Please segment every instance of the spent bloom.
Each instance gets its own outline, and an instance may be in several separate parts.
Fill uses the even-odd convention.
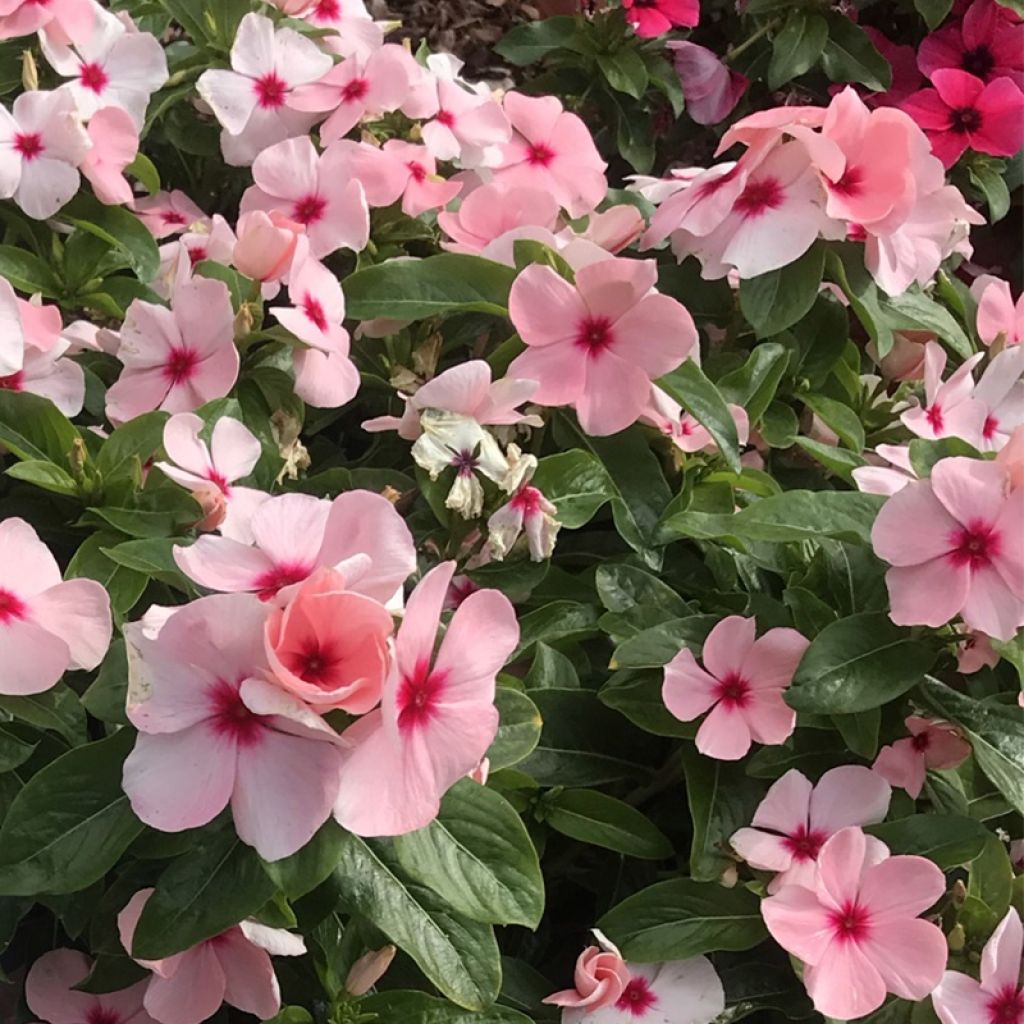
[[[947,722],[912,715],[906,718],[905,724],[911,735],[884,747],[879,751],[872,769],[894,786],[905,789],[912,798],[917,799],[923,787],[927,771],[955,768],[971,754],[970,744]]]
[[[672,40],[666,44],[675,70],[679,77],[686,103],[686,113],[696,124],[707,125],[717,124],[730,115],[749,85],[747,77],[727,67],[713,51],[689,41]]]
[[[531,559],[535,561],[542,561],[552,556],[560,524],[557,518],[557,509],[538,488],[524,483],[509,501],[488,518],[488,552],[494,560],[501,561],[518,539],[521,533],[525,532]]]
[[[665,668],[662,697],[669,711],[680,721],[691,721],[709,711],[696,734],[696,746],[703,754],[722,760],[736,760],[744,756],[753,742],[771,745],[782,744],[795,729],[796,715],[784,701],[784,695],[810,642],[793,628],[773,628],[755,640],[756,619],[729,615],[712,629],[704,643],[702,668],[688,648],[681,650]]]

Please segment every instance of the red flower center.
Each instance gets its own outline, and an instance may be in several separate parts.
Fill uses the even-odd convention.
[[[296,201],[292,208],[291,219],[303,225],[308,225],[319,221],[325,213],[327,201],[319,195],[310,194]]]
[[[406,165],[411,174],[413,179],[417,182],[423,182],[427,176],[426,168],[418,162],[414,161],[409,161]]]
[[[554,152],[548,145],[541,143],[537,143],[529,145],[527,156],[527,162],[532,165],[546,166],[549,165],[555,156]]]
[[[341,6],[338,0],[319,0],[312,12],[312,17],[325,20],[332,21],[336,20],[340,17],[341,11]]]
[[[510,505],[517,510],[521,510],[526,518],[532,517],[539,512],[543,495],[536,487],[525,486],[511,500]]]
[[[866,908],[862,907],[854,901],[848,901],[839,910],[830,912],[830,921],[836,938],[843,942],[855,942],[865,940],[870,933],[871,928],[870,915]]]
[[[212,722],[214,730],[220,735],[235,741],[240,746],[251,746],[259,743],[264,726],[258,716],[252,713],[241,700],[239,689],[220,679],[208,696],[212,712]]]
[[[13,374],[5,376],[0,376],[0,390],[22,391],[24,375],[23,371],[17,371]]]
[[[23,602],[13,593],[0,587],[0,624],[5,624],[13,620],[24,618],[25,612],[25,607]]]
[[[991,413],[987,416],[983,426],[983,437],[987,440],[991,440],[995,434],[999,427],[999,421],[997,417]]]
[[[990,47],[984,43],[964,52],[961,59],[961,68],[974,76],[986,80],[995,67],[995,59]]]
[[[988,1001],[986,1008],[990,1024],[1024,1024],[1024,989],[1018,990],[1012,984],[1004,988]]]
[[[113,1010],[97,1006],[87,1011],[84,1024],[122,1024],[122,1018],[120,1014]]]
[[[288,87],[286,82],[275,72],[270,71],[254,81],[254,87],[259,105],[264,108],[269,109],[279,108],[283,105]]]
[[[195,267],[199,263],[207,259],[208,253],[206,246],[195,246],[186,248],[187,250],[191,266]]]
[[[187,222],[185,216],[173,210],[168,210],[160,213],[160,217],[165,225],[185,225]]]
[[[736,201],[734,208],[745,220],[763,215],[766,211],[780,207],[784,203],[785,194],[783,188],[775,178],[768,177],[757,180],[750,181]]]
[[[976,132],[981,128],[983,119],[980,111],[972,107],[954,108],[951,112],[951,131],[957,134],[967,134]]]
[[[304,297],[302,304],[302,309],[307,318],[322,332],[326,331],[328,325],[322,304],[312,295],[307,293]]]
[[[351,80],[345,84],[341,91],[340,102],[354,102],[363,99],[369,91],[369,82],[364,78],[357,78]]]
[[[44,147],[40,133],[19,133],[14,136],[14,148],[21,156],[24,160],[29,161],[33,160],[40,156],[44,151]]]
[[[253,586],[261,600],[267,601],[274,597],[282,588],[301,582],[309,576],[312,567],[297,563],[281,563],[259,575],[253,582]]]
[[[650,987],[648,980],[643,977],[633,977],[628,984],[615,1005],[616,1009],[635,1017],[643,1017],[658,1001],[657,997]]]
[[[832,191],[845,196],[856,196],[862,192],[863,178],[863,169],[858,166],[847,167],[839,180],[829,184]]]
[[[595,356],[610,347],[614,340],[611,320],[607,317],[602,316],[598,317],[588,317],[579,324],[575,340],[576,345],[585,350],[587,355]]]
[[[988,565],[994,557],[998,556],[1001,548],[1001,537],[992,525],[976,519],[960,529],[953,532],[950,538],[952,549],[948,555],[957,567],[969,566],[972,570],[978,570]]]
[[[95,62],[81,65],[79,79],[83,88],[89,89],[97,94],[101,93],[109,83],[109,77],[104,68]]]
[[[402,677],[396,698],[399,730],[406,732],[423,726],[430,722],[437,714],[437,704],[444,689],[445,673],[432,671],[428,659],[423,659],[417,665],[412,675]]]
[[[935,434],[941,434],[944,430],[944,416],[943,411],[940,405],[934,404],[926,409],[925,418]]]
[[[196,372],[199,360],[198,354],[195,350],[185,347],[172,350],[163,368],[164,377],[174,386],[181,384],[191,378]]]
[[[289,670],[304,680],[325,689],[333,689],[337,684],[337,673],[342,659],[331,643],[323,643],[313,638],[300,652],[288,654],[283,660]]]
[[[717,699],[728,708],[743,708],[749,703],[751,688],[749,682],[735,674],[731,674],[718,681],[716,692]]]
[[[914,735],[911,740],[911,746],[915,751],[923,753],[931,746],[930,730],[926,730]]]
[[[436,117],[437,122],[450,128],[454,126],[455,122],[455,118],[452,113],[444,109],[440,109],[437,114]]]
[[[822,846],[828,837],[825,833],[808,829],[806,825],[801,825],[793,834],[783,839],[783,844],[797,861],[812,861],[816,860]]]

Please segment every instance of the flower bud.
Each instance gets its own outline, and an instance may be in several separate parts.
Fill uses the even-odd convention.
[[[233,260],[236,268],[248,277],[261,282],[276,281],[288,273],[298,244],[299,236],[304,233],[304,227],[275,211],[269,214],[259,209],[242,215],[238,220]]]
[[[385,973],[389,967],[396,954],[396,946],[388,945],[380,949],[368,952],[358,959],[349,971],[345,984],[346,991],[353,996],[361,996],[368,992]]]

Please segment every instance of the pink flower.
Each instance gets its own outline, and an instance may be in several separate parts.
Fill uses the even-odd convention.
[[[233,254],[233,262],[237,269],[246,276],[263,283],[277,282],[288,276],[299,249],[300,238],[304,236],[305,230],[303,225],[288,218],[277,210],[267,213],[258,208],[240,215],[237,224],[237,239]]]
[[[700,12],[698,0],[622,0],[628,22],[640,38],[652,38],[665,34],[675,26],[693,27],[698,24]]]
[[[523,226],[538,226],[550,231],[554,229],[559,213],[558,203],[550,193],[527,187],[507,187],[499,183],[491,183],[475,189],[463,198],[458,209],[454,212],[442,211],[438,214],[438,224],[453,241],[442,243],[444,248],[453,252],[479,254],[487,245],[508,232]]]
[[[669,711],[680,721],[690,721],[711,710],[696,734],[696,746],[703,754],[722,760],[736,760],[746,755],[752,741],[770,745],[782,744],[795,729],[796,715],[784,702],[784,694],[810,641],[791,628],[773,628],[755,640],[756,619],[730,616],[720,621],[711,631],[703,645],[703,669],[686,647],[665,667],[662,697]]]
[[[118,381],[107,391],[107,416],[115,424],[126,422],[144,412],[159,408],[172,413],[194,410],[212,399],[227,396],[237,377],[240,361],[234,342],[233,313],[229,292],[224,282],[211,279],[196,278],[176,286],[171,309],[141,300],[134,300],[127,310],[117,355],[124,367]]]
[[[303,847],[328,817],[337,793],[340,765],[338,737],[322,719],[299,700],[266,680],[271,670],[262,649],[267,607],[251,594],[227,594],[202,598],[173,612],[154,637],[139,622],[125,627],[124,634],[131,651],[127,715],[140,734],[124,765],[122,785],[138,818],[159,831],[176,832],[205,825],[230,804],[237,835],[267,860],[281,859]]]
[[[75,195],[80,183],[78,168],[90,147],[90,140],[77,112],[73,95],[58,89],[53,92],[30,91],[21,94],[15,99],[11,113],[0,104],[0,198],[12,198],[29,217],[41,220],[51,217]]]
[[[159,247],[160,259],[160,269],[150,286],[162,297],[169,298],[179,284],[192,279],[194,268],[200,263],[208,260],[228,266],[233,264],[237,238],[227,221],[218,213],[209,219],[204,218],[191,224],[189,229]]]
[[[75,950],[61,948],[45,953],[32,966],[25,980],[25,997],[31,1013],[48,1024],[76,1024],[80,1021],[91,1024],[158,1024],[142,1006],[148,982],[143,981],[123,990],[98,995],[75,990],[76,986],[86,979],[93,965],[86,955]]]
[[[869,107],[888,106],[900,106],[903,101],[922,85],[922,76],[918,69],[917,54],[913,46],[894,42],[874,27],[861,24],[859,26],[890,65],[892,72],[892,83],[888,91],[877,93],[868,93],[863,97]]]
[[[938,342],[926,342],[924,366],[925,403],[902,413],[900,419],[905,426],[918,436],[931,440],[954,435],[975,444],[980,443],[986,416],[985,406],[975,398],[975,384],[970,372],[984,356],[979,352],[962,363],[946,381],[941,380],[947,361],[946,352]]]
[[[17,696],[41,693],[53,687],[68,669],[96,669],[105,656],[112,634],[110,604],[106,589],[91,579],[75,579],[63,582],[56,560],[29,524],[16,516],[0,521],[0,640],[4,653],[4,669],[0,677],[0,693]]]
[[[536,381],[507,378],[492,382],[490,365],[484,360],[469,360],[449,368],[422,386],[411,396],[403,396],[405,407],[401,418],[389,416],[375,418],[364,422],[362,428],[371,432],[396,430],[403,439],[414,441],[421,435],[420,414],[427,409],[443,410],[473,419],[480,425],[512,425],[521,423],[532,426],[541,426],[539,417],[524,415],[517,408],[532,397],[537,388]]]
[[[460,160],[463,167],[475,167],[500,161],[500,146],[508,142],[511,136],[511,127],[502,107],[487,90],[482,94],[470,91],[454,80],[439,78],[437,82],[438,109],[433,119],[421,127],[423,139],[429,151],[439,160]]]
[[[886,445],[882,444],[875,447],[879,463],[883,460],[891,465],[869,465],[853,469],[852,475],[857,488],[864,493],[879,494],[890,496],[901,490],[917,478],[910,461],[909,446]]]
[[[369,214],[365,194],[359,181],[349,179],[343,150],[330,147],[319,157],[309,137],[303,137],[283,141],[261,152],[253,163],[252,172],[255,185],[246,190],[240,205],[242,216],[256,209],[279,214],[304,227],[313,257],[320,259],[342,247],[360,252],[366,245],[369,235]]]
[[[1015,428],[1007,443],[997,455],[995,461],[1004,468],[1007,474],[1007,486],[1010,491],[1024,487],[1024,426]]]
[[[500,562],[510,550],[525,529],[532,561],[543,561],[551,557],[560,525],[557,519],[557,509],[535,486],[523,485],[508,502],[488,518],[488,546],[491,557]]]
[[[395,945],[388,945],[379,949],[370,951],[364,954],[352,965],[345,979],[345,989],[350,995],[359,996],[366,994],[384,975],[390,966],[397,952]]]
[[[716,54],[704,47],[688,41],[671,40],[666,44],[674,67],[679,77],[686,103],[686,112],[693,121],[701,125],[716,125],[730,115],[750,83],[747,77],[726,67]],[[695,8],[696,0],[690,0]]]
[[[62,338],[56,347],[44,352],[31,345],[25,345],[22,368],[12,374],[0,377],[0,390],[31,393],[49,399],[65,416],[72,417],[81,412],[85,396],[85,381],[83,369],[72,359],[63,357],[71,343]]]
[[[585,231],[575,237],[585,239],[611,253],[617,253],[639,239],[645,230],[646,224],[639,210],[634,206],[625,203],[612,206],[603,211],[590,213]]]
[[[150,231],[158,238],[188,230],[195,223],[208,223],[209,219],[197,205],[183,192],[176,190],[169,193],[161,192],[151,196],[136,199],[133,205],[133,210]]]
[[[270,928],[250,921],[243,922],[182,952],[157,961],[136,960],[154,973],[149,980],[139,984],[145,987],[144,1006],[149,1015],[160,1024],[202,1024],[225,1003],[266,1021],[280,1011],[280,991],[269,954],[296,956],[306,952],[302,938],[281,929]],[[145,906],[154,890],[145,888],[136,893],[116,918],[123,948],[130,954],[136,929]],[[143,1016],[140,1024],[151,1019]]]
[[[1011,156],[1024,146],[1024,93],[1013,80],[1005,77],[997,78],[988,83],[966,72],[953,69],[941,69],[930,75],[934,88],[920,90],[905,100],[902,106],[925,132],[931,142],[933,151],[942,161],[945,167],[951,167],[968,148],[995,156]]]
[[[511,141],[504,146],[502,165],[494,170],[494,179],[509,186],[524,186],[549,192],[571,217],[580,217],[596,208],[607,192],[606,165],[599,155],[588,129],[576,115],[565,112],[559,100],[553,96],[531,97],[512,91],[504,95],[503,108],[515,132]]]
[[[42,38],[42,49],[48,61],[58,74],[72,79],[65,87],[73,95],[79,112],[86,120],[104,107],[118,107],[128,115],[137,131],[142,129],[150,96],[168,82],[167,58],[158,39],[148,32],[126,31],[124,24],[112,14],[101,9],[92,33],[73,47],[56,45],[45,34]]]
[[[867,838],[859,828],[843,828],[824,844],[818,858],[818,869],[813,887],[789,885],[762,903],[762,913],[769,931],[784,949],[804,962],[804,983],[818,1013],[845,1021],[870,1013],[882,1005],[888,992],[908,1000],[923,1000],[937,986],[946,963],[947,949],[944,935],[938,927],[917,917],[945,893],[945,878],[939,868],[921,856],[890,856],[884,844]]]
[[[510,317],[528,348],[509,365],[510,375],[540,381],[532,400],[544,406],[574,405],[584,432],[598,437],[615,433],[635,422],[645,407],[652,381],[675,369],[693,350],[698,340],[690,313],[677,301],[654,291],[657,271],[655,262],[612,258],[580,268],[573,286],[548,266],[530,265],[514,280],[509,299]]]
[[[972,285],[971,292],[978,302],[976,326],[979,338],[987,345],[1020,345],[1024,340],[1024,292],[1014,304],[1009,282],[988,275],[982,275]]]
[[[577,959],[574,976],[574,988],[557,992],[543,999],[544,1004],[582,1009],[592,1012],[615,1005],[622,996],[630,981],[629,969],[617,951],[607,951],[598,946],[588,946]]]
[[[352,56],[331,68],[323,77],[297,89],[290,103],[294,109],[318,113],[331,111],[330,116],[318,127],[321,140],[325,145],[345,136],[362,120],[378,118],[399,108],[408,95],[413,77],[418,71],[413,57],[403,47],[396,44],[385,44],[364,58]]]
[[[1008,76],[1024,89],[1024,25],[1005,17],[1006,9],[993,0],[974,0],[960,22],[954,21],[927,36],[918,47],[918,64],[923,74],[931,79],[935,71],[954,67],[986,81]]]
[[[311,0],[303,5],[304,9],[301,16],[316,28],[329,30],[321,42],[328,50],[347,58],[353,56],[367,57],[382,46],[384,35],[381,25],[374,21],[362,0]],[[303,0],[277,0],[277,5],[298,3]]]
[[[992,359],[975,388],[974,399],[984,410],[985,416],[976,446],[983,451],[999,451],[1009,440],[1010,436],[1017,427],[1024,423],[1024,347],[1018,345],[1000,352]]]
[[[791,769],[773,784],[755,813],[749,828],[741,828],[730,838],[730,844],[743,859],[759,870],[778,872],[767,887],[772,895],[786,885],[797,884],[813,890],[818,855],[825,842],[842,828],[876,823],[883,820],[889,808],[891,788],[884,778],[864,766],[846,765],[827,771],[815,786],[797,769]]]
[[[321,713],[339,708],[353,714],[365,714],[379,703],[390,661],[388,643],[393,627],[390,613],[377,601],[346,590],[344,576],[333,569],[321,569],[301,583],[285,606],[272,609],[265,627],[265,645],[267,657],[276,680],[282,687]]]
[[[717,451],[717,444],[706,429],[691,414],[684,412],[681,406],[657,385],[652,385],[648,404],[639,420],[656,428],[671,439],[674,445],[684,452],[689,453],[700,451]],[[739,406],[729,403],[728,408],[733,419],[741,446],[747,443],[749,436],[749,419],[745,410]]]
[[[1001,640],[1009,640],[1024,621],[1024,547],[1019,542],[1019,525],[1024,519],[1024,490],[1018,489],[1007,494],[1008,474],[1002,464],[960,457],[943,459],[936,464],[929,479],[912,483],[889,499],[878,514],[871,533],[875,553],[892,566],[885,575],[891,604],[890,617],[895,624],[941,626],[959,614],[968,626]]]
[[[435,656],[434,651],[442,607],[456,564],[450,560],[430,571],[411,594],[395,643],[395,666],[386,683],[381,708],[359,719],[342,736],[348,743],[335,816],[342,826],[362,836],[398,835],[424,826],[436,816],[444,792],[478,765],[496,735],[499,717],[494,705],[495,678],[520,639],[514,609],[506,597],[495,590],[479,590],[464,599],[454,613]]]
[[[402,211],[409,216],[416,217],[428,210],[445,207],[462,190],[462,183],[454,180],[444,180],[438,176],[434,157],[425,146],[416,145],[397,139],[392,139],[384,144],[381,151],[392,160],[396,173],[400,173],[402,182]]]
[[[0,6],[0,39],[7,39],[32,34],[40,30],[48,37],[58,42],[66,44],[72,41],[80,43],[88,40],[95,27],[98,5],[91,0],[50,0],[46,3],[41,3],[37,0],[5,0]]]
[[[332,502],[297,493],[280,495],[265,501],[253,514],[250,525],[253,542],[251,546],[227,537],[203,536],[189,547],[174,547],[175,562],[190,578],[209,589],[228,592],[255,592],[264,602],[273,598],[283,589],[307,579],[318,567],[338,569],[345,578],[347,589],[385,603],[392,599],[416,566],[414,540],[392,503],[382,496],[368,491],[349,491],[340,495]]]
[[[953,727],[944,722],[910,715],[904,722],[912,735],[881,748],[872,769],[895,786],[905,789],[912,798],[917,799],[923,787],[927,770],[954,768],[965,760],[971,753],[971,747]]]
[[[319,79],[331,69],[332,61],[312,40],[286,27],[276,29],[269,18],[250,12],[241,20],[231,51],[231,70],[211,69],[204,72],[196,83],[199,94],[210,106],[223,128],[221,144],[226,162],[235,166],[248,165],[264,149],[282,140],[304,134],[315,120],[315,116],[294,109],[289,105],[297,87]]]
[[[1000,662],[1000,657],[993,647],[990,638],[985,634],[979,631],[970,630],[962,625],[956,628],[962,638],[957,642],[955,654],[957,662],[958,671],[965,675],[976,673],[984,667],[994,667]]]
[[[1024,947],[1024,928],[1016,910],[1010,907],[986,944],[981,957],[980,982],[962,972],[946,971],[932,995],[934,1009],[942,1024],[1018,1024],[1024,1017],[1024,990],[1020,981]]]
[[[135,158],[138,152],[139,140],[135,126],[129,115],[119,108],[111,106],[100,109],[92,117],[88,126],[88,134],[93,146],[85,155],[80,166],[81,173],[89,180],[98,199],[107,205],[121,205],[131,203],[134,196],[132,188],[122,172]]]

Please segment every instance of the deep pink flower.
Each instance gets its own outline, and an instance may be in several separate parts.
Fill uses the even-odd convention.
[[[852,827],[839,830],[820,850],[814,886],[788,885],[762,902],[762,913],[769,932],[784,949],[804,962],[804,983],[818,1013],[845,1021],[868,1014],[882,1005],[888,992],[908,1000],[924,1000],[940,981],[947,957],[946,938],[938,927],[917,917],[945,893],[945,877],[936,865],[920,856],[891,856],[882,842],[867,838],[859,828]]]
[[[698,24],[700,13],[699,0],[622,0],[627,20],[640,38],[652,38],[665,34],[676,26],[694,27]]]
[[[686,104],[686,113],[696,124],[713,125],[723,121],[733,110],[746,90],[749,83],[747,77],[727,67],[713,51],[688,41],[671,40],[667,44],[673,65],[679,77]]]
[[[784,701],[784,695],[810,642],[793,628],[773,628],[755,640],[756,619],[729,615],[712,629],[703,645],[703,669],[688,648],[682,649],[664,669],[663,699],[669,711],[680,721],[691,721],[710,711],[696,734],[696,747],[705,755],[722,760],[736,760],[746,755],[752,741],[769,745],[782,744],[795,729],[796,714]]]
[[[953,69],[944,69],[933,72],[931,78],[934,88],[920,90],[905,100],[902,106],[925,132],[931,142],[933,151],[947,168],[952,166],[968,148],[995,156],[1014,156],[1024,145],[1024,93],[1012,79],[1005,77],[997,78],[987,83],[966,72]]]
[[[1008,490],[1008,473],[1003,465],[958,456],[937,462],[929,479],[911,483],[889,499],[878,514],[871,533],[875,553],[892,566],[885,575],[891,604],[890,616],[895,624],[941,626],[960,614],[967,625],[1000,640],[1009,640],[1024,621],[1024,545],[1019,544],[1020,524],[1024,519],[1024,489]]]
[[[423,827],[436,816],[442,796],[452,785],[477,767],[497,733],[498,715],[494,702],[496,676],[517,644],[520,633],[514,610],[507,598],[495,590],[478,590],[462,601],[454,613],[435,655],[435,646],[442,608],[456,564],[449,560],[430,571],[412,592],[395,643],[395,666],[386,683],[381,708],[362,717],[342,735],[348,744],[335,815],[342,826],[362,836],[397,835]]]
[[[912,798],[917,799],[923,787],[927,770],[955,768],[970,755],[971,747],[952,726],[942,721],[911,716],[904,720],[911,737],[898,740],[880,750],[872,768],[892,785],[905,789]]]
[[[898,106],[909,96],[920,88],[923,83],[922,76],[918,68],[917,53],[913,46],[894,42],[875,27],[861,24],[860,28],[890,65],[892,72],[892,83],[888,91],[876,93],[862,91],[866,104],[871,107],[886,106]],[[842,86],[835,86],[837,92]]]
[[[657,273],[656,262],[610,258],[580,268],[573,286],[548,266],[530,265],[514,280],[509,299],[510,318],[528,349],[509,365],[510,375],[540,382],[532,400],[546,406],[574,405],[585,433],[597,436],[613,434],[636,422],[647,403],[651,382],[676,368],[693,350],[698,340],[691,316],[678,301],[654,291]]]
[[[21,518],[11,517],[0,522],[0,642],[3,648],[3,671],[0,675],[0,693],[19,696],[40,693],[53,687],[68,669],[93,669],[100,664],[109,646],[112,630],[109,596],[101,584],[89,579],[62,580],[58,564],[35,530]]]
[[[797,769],[791,769],[771,786],[755,813],[749,828],[741,828],[730,838],[730,844],[743,859],[756,869],[777,872],[767,888],[771,895],[789,883],[814,888],[817,857],[824,843],[841,828],[878,823],[885,818],[892,793],[889,784],[882,776],[863,766],[845,765],[826,772],[815,786]]]
[[[927,36],[918,48],[918,64],[923,74],[930,78],[939,70],[948,68],[959,69],[985,81],[1003,77],[1011,78],[1024,89],[1024,25],[1006,17],[1008,10],[994,0],[974,0],[960,22],[954,21]]]

